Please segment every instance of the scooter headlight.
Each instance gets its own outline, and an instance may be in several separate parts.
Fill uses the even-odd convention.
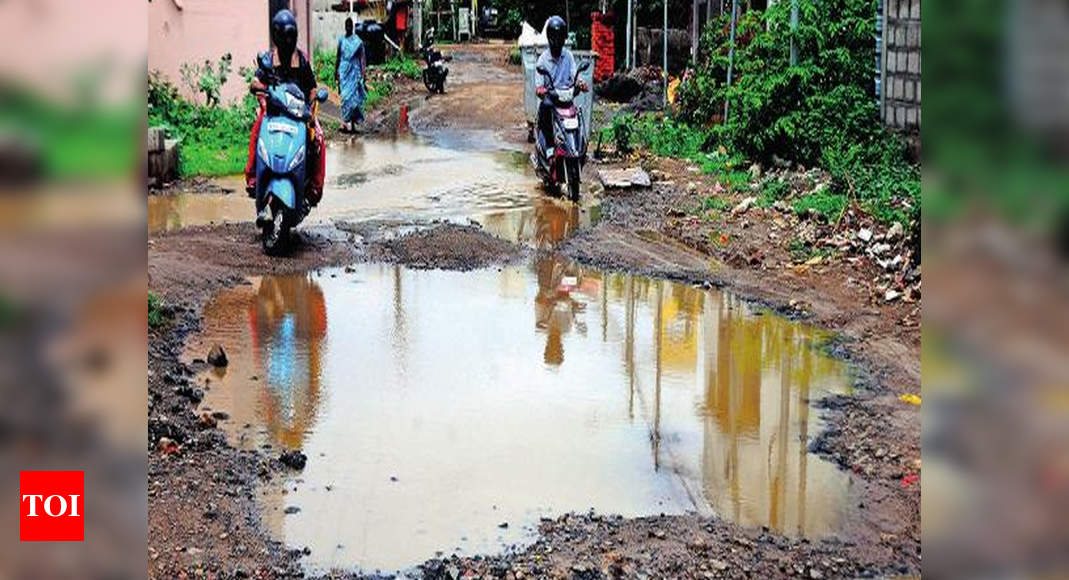
[[[291,161],[288,166],[287,171],[293,171],[298,165],[304,161],[306,152],[306,145],[301,145],[297,152]]]

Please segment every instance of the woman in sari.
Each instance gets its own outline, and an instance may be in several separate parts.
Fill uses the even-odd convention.
[[[342,101],[342,130],[347,131],[353,131],[355,123],[363,121],[362,107],[367,95],[367,91],[364,75],[366,60],[364,45],[360,38],[353,31],[353,22],[351,18],[347,18],[345,22],[346,35],[339,39],[336,58],[337,66],[336,71],[336,79]]]

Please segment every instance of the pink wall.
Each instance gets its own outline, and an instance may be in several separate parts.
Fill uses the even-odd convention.
[[[124,102],[143,97],[146,38],[143,25],[146,14],[145,1],[95,0],[91,2],[72,2],[67,0],[0,1],[0,81],[45,94],[48,98],[63,102],[72,102],[80,96],[74,89],[77,80],[91,74],[99,84],[97,96],[107,103]]]
[[[182,86],[180,68],[182,63],[202,63],[207,59],[215,62],[228,51],[233,57],[232,71],[221,91],[224,103],[240,99],[248,90],[238,71],[243,66],[253,67],[257,53],[269,47],[268,3],[263,0],[154,0],[148,4],[148,71],[158,70],[189,97],[187,89]],[[291,5],[297,16],[300,29],[300,46],[305,49],[309,40],[309,25],[305,0],[291,0]]]

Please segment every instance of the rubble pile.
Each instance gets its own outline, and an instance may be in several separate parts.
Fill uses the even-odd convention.
[[[632,112],[655,110],[661,110],[663,103],[663,90],[661,82],[661,69],[657,67],[647,66],[616,73],[604,81],[596,85],[595,94],[601,99],[617,103],[625,104],[625,109]]]
[[[790,200],[780,200],[773,203],[769,209],[777,214],[773,219],[770,237],[775,236],[784,240],[800,251],[794,253],[794,262],[810,266],[839,258],[857,266],[873,264],[878,272],[868,283],[874,303],[886,303],[898,301],[919,302],[921,291],[921,275],[920,256],[906,231],[906,224],[895,222],[889,225],[882,223],[853,207],[849,207],[839,216],[825,216],[814,210],[799,215]],[[796,195],[810,194],[830,187],[830,177],[818,168],[805,171],[780,171],[771,173],[766,179],[784,179]],[[734,217],[744,212],[732,211]],[[760,167],[755,171],[760,175]]]
[[[919,303],[921,294],[921,272],[919,246],[909,223],[881,223],[852,204],[840,215],[824,215],[818,210],[796,211],[795,202],[799,198],[831,188],[831,177],[823,170],[775,166],[767,170],[755,163],[749,170],[751,179],[750,190],[718,209],[698,211],[683,218],[679,233],[701,247],[705,237],[714,241],[705,250],[725,255],[728,262],[738,266],[789,267],[802,271],[841,260],[867,274],[856,282],[869,290],[871,303],[886,304],[899,302]],[[701,189],[693,182],[684,189],[692,196],[727,200],[728,190],[717,182],[710,191]],[[690,230],[703,230],[710,211],[729,228],[717,230],[712,238]],[[785,193],[771,204],[763,194],[771,181],[779,182]],[[790,256],[788,261],[774,260],[772,247],[785,248]],[[747,239],[747,244],[730,244],[731,239]],[[652,172],[656,182],[665,176],[660,172]],[[745,236],[737,230],[751,230]]]

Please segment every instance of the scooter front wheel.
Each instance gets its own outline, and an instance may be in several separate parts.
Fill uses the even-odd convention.
[[[261,239],[264,252],[270,256],[276,256],[281,255],[285,251],[289,238],[289,221],[286,214],[287,209],[279,207],[272,207],[272,217],[271,221],[263,226],[261,232]]]
[[[432,77],[431,70],[428,68],[424,70],[422,75],[425,86],[429,92],[433,93],[437,92],[438,87],[436,81]]]
[[[570,200],[574,202],[578,202],[580,198],[580,164],[578,158],[569,158],[564,160],[565,178],[567,184],[567,188]]]

